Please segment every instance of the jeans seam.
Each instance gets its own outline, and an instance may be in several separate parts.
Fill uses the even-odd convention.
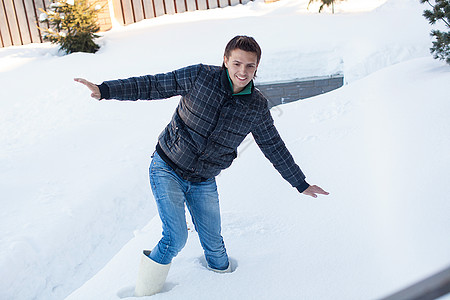
[[[169,243],[164,246],[163,252],[164,250],[162,257],[161,262],[164,262],[164,260],[167,256],[167,254],[168,250],[172,243],[171,234],[169,230],[167,233]],[[158,200],[156,201],[159,201],[160,196],[159,198],[158,194],[154,177],[156,175],[152,174],[149,176],[154,178],[152,179],[151,180],[151,184],[155,194],[157,194],[155,198],[157,198]],[[167,229],[168,225],[167,227],[167,222],[165,219],[164,214],[159,214],[160,217],[162,222]]]

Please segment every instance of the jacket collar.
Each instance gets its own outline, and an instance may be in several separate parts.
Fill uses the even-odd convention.
[[[233,95],[233,96],[240,95],[247,95],[252,93],[253,81],[252,79],[244,88],[241,92],[234,94]],[[233,88],[233,84],[232,83],[231,78],[230,78],[228,69],[226,69],[226,72],[227,76],[231,89]]]

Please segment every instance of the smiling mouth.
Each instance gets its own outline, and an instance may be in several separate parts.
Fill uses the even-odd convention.
[[[236,75],[235,77],[240,81],[246,81],[247,79],[247,77],[241,77]]]

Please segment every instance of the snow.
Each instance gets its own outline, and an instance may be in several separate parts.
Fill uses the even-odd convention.
[[[306,100],[275,107],[272,113],[281,135],[310,182],[321,186],[332,194],[314,199],[301,195],[279,176],[249,136],[239,150],[239,158],[218,177],[224,239],[235,270],[230,274],[217,274],[206,270],[197,234],[191,230],[186,248],[174,259],[164,290],[152,299],[376,299],[394,292],[450,265],[450,225],[449,178],[450,152],[449,93],[450,67],[430,56],[430,27],[421,14],[426,7],[414,0],[349,0],[336,5],[336,14],[332,16],[327,8],[319,15],[316,3],[307,10],[308,1],[283,0],[269,5],[259,1],[233,7],[166,16],[124,27],[116,27],[101,38],[102,49],[95,55],[79,53],[63,56],[53,44],[38,44],[0,49],[0,185],[2,209],[0,213],[0,299],[118,299],[131,296],[142,249],[151,249],[159,239],[162,229],[148,184],[148,166],[158,135],[170,119],[178,100],[126,102],[93,100],[86,89],[73,81],[73,77],[84,77],[94,82],[143,74],[163,72],[194,63],[221,64],[225,43],[237,33],[255,36],[264,52],[258,72],[258,83],[343,73],[347,84],[338,90]]]

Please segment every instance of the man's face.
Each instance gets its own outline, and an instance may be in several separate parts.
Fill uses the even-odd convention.
[[[232,82],[233,86],[233,93],[238,93],[242,91],[248,83],[252,80],[254,76],[258,66],[257,61],[257,57],[256,53],[250,52],[245,51],[240,49],[236,49],[230,52],[229,57],[224,56],[224,63],[228,70],[230,78]]]

